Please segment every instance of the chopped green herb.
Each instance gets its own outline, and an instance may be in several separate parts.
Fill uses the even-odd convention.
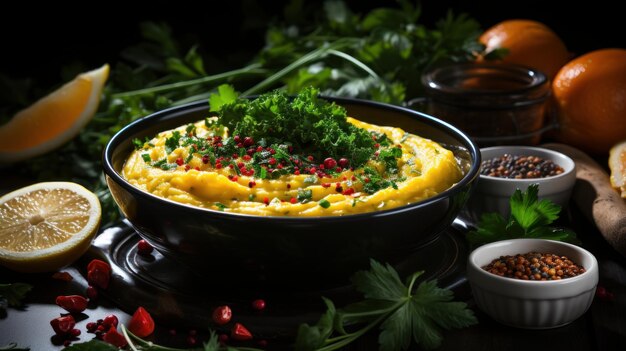
[[[305,203],[311,200],[312,198],[312,190],[308,189],[304,190],[303,189],[299,189],[297,193],[297,200],[302,203]]]
[[[225,211],[223,210],[229,207],[221,203],[217,202],[214,204],[220,211]]]
[[[307,184],[313,184],[317,183],[318,179],[319,178],[315,175],[310,175],[312,176],[308,176],[304,179],[304,183]]]
[[[193,158],[193,154],[190,152],[186,158],[185,157],[184,163],[189,163]]]
[[[143,149],[144,145],[144,141],[143,143],[140,139],[137,138],[134,138],[132,141],[132,143],[135,149],[138,150]]]
[[[141,154],[141,156],[144,161],[144,162],[149,163],[152,161],[152,160],[149,154],[145,153],[143,154]]]
[[[179,131],[173,131],[172,135],[168,138],[166,139],[165,144],[165,149],[167,154],[169,154],[173,151],[179,147],[179,143],[181,136]]]
[[[331,204],[330,203],[328,200],[324,199],[323,199],[318,202],[318,203],[321,207],[327,209],[325,208],[329,208]]]
[[[249,201],[253,201],[255,199],[256,195],[254,194],[249,194],[248,199]]]
[[[186,128],[186,134],[189,135],[194,135],[196,131],[196,128],[194,124],[189,124]]]
[[[478,229],[468,233],[467,238],[474,246],[496,241],[518,238],[539,238],[571,242],[577,242],[576,235],[573,231],[563,228],[559,228],[550,226],[558,217],[561,207],[547,199],[538,200],[538,184],[531,184],[523,194],[518,188],[510,198],[511,213],[508,221],[498,213],[486,213],[482,215],[478,225]]]

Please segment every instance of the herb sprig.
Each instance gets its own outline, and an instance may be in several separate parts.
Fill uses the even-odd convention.
[[[0,310],[4,310],[7,306],[14,307],[19,307],[22,305],[22,301],[25,297],[28,292],[33,288],[32,285],[27,284],[23,283],[11,283],[9,284],[0,284]]]
[[[537,184],[531,184],[523,194],[520,189],[516,190],[510,199],[510,205],[511,213],[507,221],[500,213],[486,213],[482,215],[478,225],[478,229],[468,233],[467,238],[471,244],[478,245],[501,240],[520,238],[538,238],[571,242],[577,242],[576,234],[569,229],[550,226],[558,217],[562,207],[546,199],[538,200],[538,194],[539,188]]]

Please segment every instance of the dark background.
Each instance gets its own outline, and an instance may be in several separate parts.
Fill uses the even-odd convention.
[[[184,44],[201,43],[201,49],[223,59],[217,70],[240,66],[263,46],[266,24],[280,19],[286,1],[238,0],[216,1],[124,1],[80,1],[77,6],[58,2],[41,3],[32,1],[12,2],[10,8],[0,8],[0,72],[14,78],[30,77],[43,84],[59,84],[62,66],[77,61],[83,62],[90,68],[117,61],[121,49],[139,41],[138,23],[146,20],[170,22],[176,36]],[[526,18],[537,20],[548,25],[559,35],[575,55],[604,47],[626,47],[626,27],[624,15],[616,7],[615,2],[604,0],[588,2],[522,1],[422,1],[423,14],[420,21],[431,26],[450,9],[456,12],[466,12],[479,21],[484,29],[505,19]],[[351,9],[361,13],[378,6],[396,6],[395,1],[346,1]],[[321,0],[304,2],[314,9]]]

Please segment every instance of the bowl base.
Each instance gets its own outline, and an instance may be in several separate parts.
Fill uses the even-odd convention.
[[[113,273],[109,288],[102,293],[124,310],[131,313],[140,305],[148,309],[157,321],[166,325],[182,325],[201,328],[211,325],[211,313],[218,305],[229,305],[237,315],[237,321],[255,330],[258,335],[268,338],[293,335],[301,323],[315,323],[325,308],[320,296],[330,298],[339,307],[363,298],[348,283],[327,288],[316,288],[293,286],[289,289],[282,288],[274,290],[264,287],[253,289],[233,286],[208,278],[202,279],[176,262],[164,256],[155,250],[149,255],[138,255],[137,244],[141,238],[126,222],[118,226],[106,229],[98,235],[84,260],[103,259],[111,263]],[[420,248],[395,267],[402,277],[419,270],[424,270],[423,279],[438,279],[438,286],[456,289],[466,285],[465,264],[469,249],[464,238],[465,228],[462,222],[458,221],[427,245]],[[265,299],[268,307],[262,312],[254,311],[250,306],[252,301],[259,298]],[[206,269],[221,269],[218,267],[206,267]]]

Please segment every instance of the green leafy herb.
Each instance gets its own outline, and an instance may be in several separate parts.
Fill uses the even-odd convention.
[[[375,169],[371,167],[367,166],[363,169],[363,174],[356,174],[356,176],[363,184],[363,191],[369,194],[372,194],[380,190],[390,187],[398,189],[397,182],[402,181],[406,178],[400,177],[392,177],[386,178]]]
[[[366,299],[348,306],[342,309],[336,310],[332,303],[325,299],[327,309],[316,325],[311,326],[304,324],[300,326],[296,342],[296,351],[321,350],[337,350],[351,343],[378,325],[381,330],[379,337],[380,350],[396,351],[408,349],[412,341],[426,349],[433,349],[439,347],[442,341],[442,329],[461,328],[477,323],[476,318],[464,302],[452,302],[453,294],[450,290],[438,288],[435,281],[423,281],[415,288],[416,281],[423,272],[418,272],[407,278],[406,284],[401,281],[397,272],[389,265],[384,265],[372,260],[370,270],[358,272],[353,276],[352,281],[357,290],[363,293]],[[350,332],[345,331],[347,326],[351,326]],[[359,328],[354,327],[361,324]]]
[[[214,204],[220,211],[225,211],[223,210],[229,207],[221,203],[217,202]]]
[[[136,150],[139,150],[143,148],[144,146],[144,142],[143,142],[139,139],[138,138],[134,138],[132,141],[133,145]]]
[[[319,206],[320,206],[325,209],[330,207],[330,205],[331,205],[329,201],[325,199],[323,199],[318,202]]]
[[[511,214],[508,220],[498,213],[486,213],[482,215],[478,225],[478,229],[468,233],[467,238],[474,246],[496,241],[517,238],[539,238],[562,241],[576,242],[576,236],[574,232],[567,229],[549,226],[558,218],[561,207],[547,199],[538,200],[538,184],[531,184],[523,194],[518,188],[510,198]]]
[[[165,149],[167,154],[169,154],[179,147],[180,138],[181,138],[180,132],[175,130],[170,137],[166,138],[165,145]]]
[[[345,157],[349,159],[352,167],[358,167],[365,163],[374,152],[374,142],[368,132],[349,123],[346,119],[347,114],[345,108],[318,98],[319,90],[310,87],[303,89],[292,101],[285,92],[275,91],[264,94],[253,100],[245,99],[237,99],[226,103],[231,96],[232,90],[228,90],[228,97],[222,97],[220,93],[211,95],[213,100],[218,101],[219,110],[216,111],[219,117],[219,122],[230,129],[234,135],[251,137],[255,140],[270,139],[279,143],[288,141],[305,153],[328,156],[338,159]]]
[[[141,154],[141,156],[144,162],[149,163],[151,162],[151,158],[149,154],[145,153],[143,154]]]
[[[22,301],[25,297],[28,292],[33,288],[32,285],[27,284],[23,283],[12,283],[10,284],[0,284],[0,300],[3,299],[7,301],[8,306],[15,307],[21,307]]]
[[[319,178],[315,175],[310,175],[312,176],[308,176],[304,179],[304,183],[307,184],[313,184],[317,183],[318,179]]]
[[[299,189],[297,193],[297,197],[296,198],[299,202],[304,203],[305,203],[311,200],[312,198],[312,190],[310,189]]]

